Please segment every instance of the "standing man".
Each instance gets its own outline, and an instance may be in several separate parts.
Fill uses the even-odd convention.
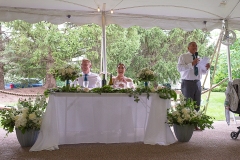
[[[89,88],[93,88],[100,87],[101,83],[101,79],[99,75],[95,73],[93,73],[89,70],[91,70],[91,61],[88,59],[83,59],[81,63],[81,68],[82,72],[80,77],[79,77],[73,82],[75,86],[76,85],[83,86],[83,81],[86,80],[84,81],[89,81],[88,89]]]
[[[180,73],[182,82],[181,85],[181,90],[183,95],[187,98],[191,98],[195,101],[196,101],[197,106],[200,106],[195,110],[199,111],[200,107],[201,97],[201,82],[202,74],[206,74],[207,70],[210,68],[210,64],[208,62],[205,67],[206,68],[200,68],[196,67],[199,61],[197,50],[197,46],[196,42],[190,42],[188,45],[188,51],[186,54],[182,54],[179,58],[177,68]]]

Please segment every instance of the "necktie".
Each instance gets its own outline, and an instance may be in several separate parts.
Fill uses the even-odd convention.
[[[194,73],[197,77],[198,73],[198,66],[197,68],[195,64],[194,67]],[[193,60],[196,58],[194,54],[192,54],[193,58]]]
[[[88,75],[86,73],[84,76],[84,81],[88,81],[87,78]]]

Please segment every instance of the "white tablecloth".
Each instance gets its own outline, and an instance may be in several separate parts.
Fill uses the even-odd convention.
[[[43,120],[40,132],[37,140],[30,150],[30,151],[51,150],[58,149],[58,145],[65,144],[92,143],[113,143],[136,142],[143,142],[146,144],[153,144],[168,145],[173,143],[176,141],[170,128],[166,123],[166,111],[170,106],[170,100],[160,99],[157,94],[151,94],[148,100],[146,95],[141,95],[138,103],[135,102],[133,97],[129,97],[127,94],[121,93],[104,93],[100,95],[95,93],[55,93],[50,95],[49,102]]]

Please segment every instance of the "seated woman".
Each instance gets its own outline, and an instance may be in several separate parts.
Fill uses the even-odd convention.
[[[135,88],[133,82],[134,81],[130,78],[124,76],[125,71],[126,69],[124,64],[123,63],[119,63],[117,66],[117,76],[112,78],[114,86],[114,88]]]

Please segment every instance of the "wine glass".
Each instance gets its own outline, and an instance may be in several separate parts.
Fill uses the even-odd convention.
[[[119,86],[119,88],[121,88],[125,89],[126,88],[126,84],[122,81],[120,81]]]
[[[117,79],[115,79],[114,84],[115,88],[119,88],[120,81]]]
[[[83,81],[83,86],[84,88],[88,88],[89,84],[89,81]]]
[[[101,86],[101,85],[99,81],[97,81],[95,85],[96,88],[100,88]]]
[[[131,88],[131,82],[127,82],[127,88]]]

